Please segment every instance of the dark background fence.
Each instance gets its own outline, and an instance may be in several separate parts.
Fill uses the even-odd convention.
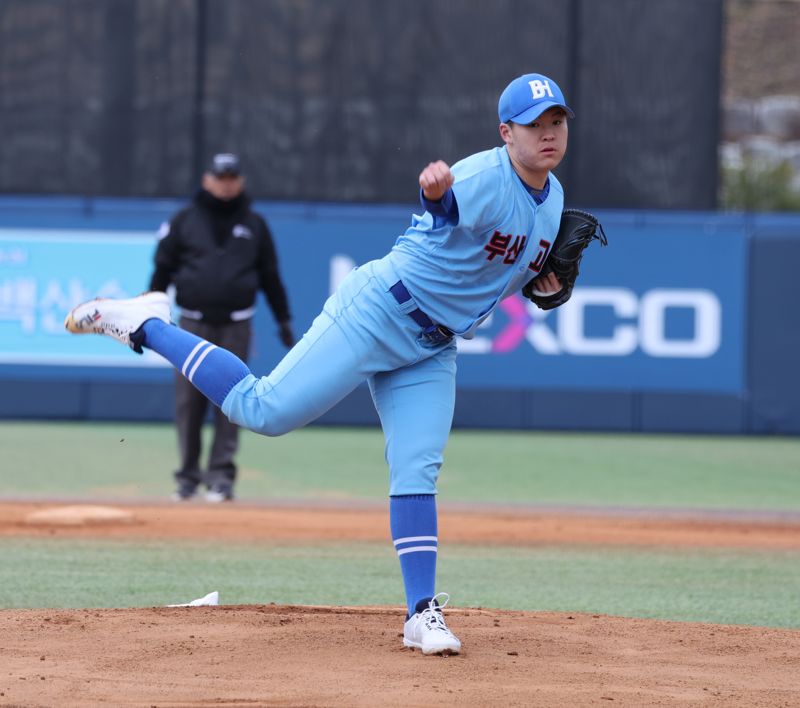
[[[498,144],[496,108],[498,94],[511,78],[531,70],[550,75],[560,83],[578,116],[571,128],[570,154],[559,170],[570,203],[589,207],[710,209],[716,207],[722,0],[563,0],[401,0],[4,0],[0,2],[0,192],[12,193],[141,196],[184,196],[193,189],[209,155],[220,150],[240,151],[246,162],[250,191],[260,199],[310,201],[413,202],[416,197],[416,177],[421,166],[438,157],[450,161]]]

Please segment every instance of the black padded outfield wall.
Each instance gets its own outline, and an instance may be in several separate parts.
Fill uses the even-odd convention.
[[[131,196],[182,196],[191,191],[209,154],[222,149],[240,151],[246,159],[250,189],[257,198],[296,201],[413,202],[419,168],[435,157],[451,161],[497,143],[496,97],[510,77],[536,70],[558,80],[577,113],[569,156],[560,169],[571,204],[595,207],[708,209],[715,207],[722,0],[492,0],[163,0],[0,0],[0,192],[13,193]]]

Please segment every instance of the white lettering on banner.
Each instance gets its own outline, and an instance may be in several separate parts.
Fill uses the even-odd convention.
[[[547,95],[552,98],[554,97],[553,93],[548,81],[543,81],[536,79],[529,82],[529,86],[531,87],[533,99],[540,99]]]
[[[715,294],[707,290],[683,289],[657,289],[644,293],[639,299],[633,291],[623,288],[576,288],[569,302],[559,309],[555,331],[544,325],[544,318],[551,313],[542,313],[531,303],[528,310],[536,320],[528,329],[526,337],[535,350],[542,354],[552,355],[564,353],[587,356],[628,356],[639,348],[648,356],[676,358],[707,358],[716,353],[721,343],[721,303]],[[632,321],[615,325],[610,335],[603,337],[587,335],[585,326],[586,310],[590,306],[602,306],[611,308],[617,318]],[[666,314],[669,309],[687,309],[693,311],[694,325],[691,337],[682,339],[668,338],[666,332]]]
[[[12,280],[0,281],[0,321],[15,321],[19,322],[23,332],[29,334],[35,331],[36,325],[37,303],[37,287],[36,280],[32,277],[20,277]]]
[[[130,297],[116,280],[107,281],[99,286],[90,289],[79,280],[73,278],[66,283],[56,279],[38,279],[33,276],[24,276],[0,281],[0,323],[18,322],[24,335],[51,334],[64,335],[63,317],[66,312],[77,303],[87,300],[95,294],[99,297]]]
[[[706,358],[712,356],[719,348],[721,341],[721,305],[717,297],[709,291],[696,290],[658,289],[646,293],[642,298],[640,308],[640,345],[644,352],[655,357],[696,358]],[[690,309],[694,310],[694,338],[679,340],[665,338],[665,326],[666,312],[669,307]]]
[[[558,319],[558,338],[565,352],[572,354],[584,355],[627,356],[636,350],[638,337],[636,327],[630,324],[620,324],[615,326],[610,337],[588,337],[585,333],[585,311],[588,306],[610,306],[618,318],[634,318],[637,314],[638,305],[636,296],[632,291],[612,288],[587,288],[574,290],[569,302],[561,308]]]
[[[526,333],[526,338],[533,348],[537,351],[543,354],[556,355],[562,353],[562,349],[554,332],[546,326],[542,326],[545,319],[554,314],[554,310],[543,311],[538,309],[533,303],[529,303],[528,308],[533,307],[536,312],[537,322],[527,328]]]

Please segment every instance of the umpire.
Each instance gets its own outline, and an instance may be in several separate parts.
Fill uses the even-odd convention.
[[[286,292],[280,277],[276,253],[269,228],[264,219],[251,209],[251,200],[244,190],[245,180],[238,155],[223,153],[215,155],[192,202],[161,227],[150,290],[163,291],[174,285],[176,304],[181,308],[179,327],[233,352],[246,361],[249,353],[257,292],[262,289],[278,323],[280,340],[289,349],[294,343]],[[238,427],[228,421],[217,407],[214,411],[214,435],[205,475],[200,467],[202,425],[206,415],[208,400],[178,372],[176,376],[176,420],[181,466],[174,474],[177,486],[173,499],[181,501],[194,498],[203,482],[207,488],[206,499],[211,502],[232,501],[236,476],[235,454],[238,448]]]

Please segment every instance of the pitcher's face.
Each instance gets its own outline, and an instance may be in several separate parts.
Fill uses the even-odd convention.
[[[530,124],[524,125],[513,123],[500,123],[500,135],[506,144],[509,156],[515,169],[525,182],[533,187],[539,188],[543,187],[548,173],[560,164],[566,153],[568,138],[567,114],[561,107],[555,106],[546,111]]]

